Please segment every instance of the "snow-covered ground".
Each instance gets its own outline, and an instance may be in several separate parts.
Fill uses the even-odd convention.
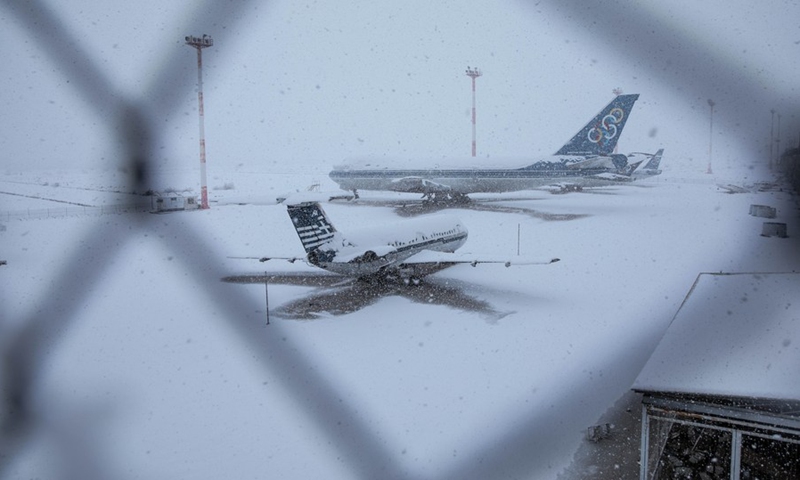
[[[36,425],[31,440],[12,461],[8,478],[52,478],[65,467],[107,478],[553,478],[568,465],[586,430],[631,386],[700,271],[800,271],[797,200],[784,190],[727,194],[708,174],[669,174],[642,183],[560,195],[537,191],[502,196],[476,195],[476,206],[452,209],[471,231],[463,251],[516,254],[527,255],[562,258],[548,267],[457,266],[430,277],[414,294],[389,294],[347,314],[320,313],[313,321],[276,317],[285,305],[306,305],[336,290],[277,284],[269,286],[270,325],[265,325],[265,286],[221,283],[221,276],[247,272],[306,272],[310,266],[277,262],[262,264],[227,257],[302,254],[302,249],[283,205],[275,204],[274,197],[319,182],[323,192],[334,187],[320,170],[278,175],[242,171],[211,181],[211,210],[154,215],[145,213],[109,214],[70,211],[49,217],[16,215],[27,209],[127,203],[123,175],[9,174],[1,177],[0,258],[8,263],[0,268],[3,349],[21,324],[46,317],[47,339],[35,391]],[[323,205],[339,230],[396,220],[409,213],[391,204],[406,196],[366,192],[357,203],[335,202]],[[751,203],[777,207],[778,221],[787,223],[789,239],[761,237],[763,219],[748,214]],[[442,291],[457,292],[463,308],[435,298]]]

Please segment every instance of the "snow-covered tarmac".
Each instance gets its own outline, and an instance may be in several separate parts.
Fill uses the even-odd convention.
[[[265,326],[265,286],[221,283],[221,276],[240,273],[313,271],[308,265],[234,260],[228,256],[297,255],[303,252],[284,207],[270,201],[288,185],[308,185],[308,176],[272,178],[267,175],[242,174],[230,179],[235,188],[211,190],[211,210],[165,214],[64,215],[53,218],[0,218],[2,303],[4,349],[19,325],[42,317],[51,319],[34,398],[39,418],[31,440],[6,471],[10,477],[53,477],[66,464],[116,478],[555,478],[570,462],[589,427],[629,389],[700,271],[800,271],[797,201],[784,190],[727,194],[707,176],[662,177],[646,182],[561,195],[535,190],[450,210],[462,219],[471,233],[463,251],[516,254],[518,233],[520,254],[562,258],[558,264],[531,267],[457,266],[432,276],[428,283],[454,289],[488,309],[459,308],[419,295],[387,295],[343,315],[320,312],[315,320],[293,320],[273,315]],[[91,205],[123,202],[114,179],[95,177],[96,185],[62,176],[57,187],[41,182],[0,181],[0,190],[17,194],[3,197],[3,211],[43,208],[35,196]],[[337,229],[397,221],[408,212],[391,206],[400,196],[364,193],[360,202],[324,204]],[[275,284],[268,288],[272,313],[322,293],[313,287]],[[787,223],[790,239],[761,237],[763,219],[747,214],[752,203],[777,207],[778,221]]]

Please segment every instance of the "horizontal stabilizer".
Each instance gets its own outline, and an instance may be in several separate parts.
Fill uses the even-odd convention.
[[[245,256],[230,256],[226,258],[234,259],[253,260],[257,260],[260,262],[266,262],[270,260],[285,260],[291,263],[293,263],[299,260],[305,262],[307,257],[293,257],[273,256],[267,257]]]
[[[664,148],[658,150],[642,168],[646,170],[658,170],[662,156],[663,156]]]

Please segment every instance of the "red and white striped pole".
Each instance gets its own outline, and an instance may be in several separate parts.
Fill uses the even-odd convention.
[[[202,49],[208,47],[213,46],[213,42],[212,38],[205,34],[201,37],[189,36],[185,37],[186,44],[196,48],[197,52],[198,74],[198,86],[199,136],[200,152],[201,174],[201,209],[209,209],[207,189],[206,156],[204,130],[203,82],[202,79]]]
[[[468,67],[466,71],[467,76],[471,77],[472,81],[472,156],[475,157],[477,152],[476,145],[476,78],[482,75],[482,73],[478,68],[473,69]]]

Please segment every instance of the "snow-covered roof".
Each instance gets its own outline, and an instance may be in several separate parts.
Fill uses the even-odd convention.
[[[800,399],[800,382],[797,377],[800,364],[800,273],[758,273],[718,274],[706,273],[700,274],[659,344],[634,383],[634,390],[644,391],[777,399]]]

